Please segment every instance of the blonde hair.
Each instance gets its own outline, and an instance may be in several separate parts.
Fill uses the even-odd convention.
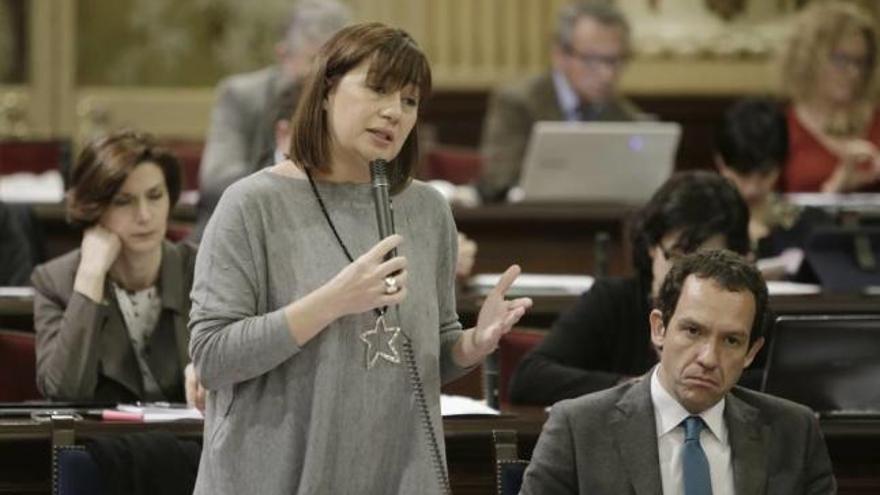
[[[782,56],[781,71],[783,88],[794,102],[802,102],[814,96],[819,69],[831,54],[837,44],[845,35],[855,32],[862,34],[868,47],[868,58],[863,81],[855,100],[850,107],[830,116],[825,131],[833,135],[860,135],[868,126],[873,110],[874,85],[876,78],[878,37],[876,21],[868,12],[854,4],[837,1],[819,1],[811,4],[799,14],[792,28],[792,32]]]

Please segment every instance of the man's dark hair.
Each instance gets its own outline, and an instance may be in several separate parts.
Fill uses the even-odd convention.
[[[726,166],[742,174],[749,174],[755,172],[765,173],[782,167],[788,155],[788,135],[786,118],[776,102],[766,99],[741,99],[726,111],[716,133],[716,149]]]
[[[767,287],[760,273],[754,265],[741,256],[726,250],[707,250],[693,253],[685,256],[675,262],[663,282],[655,302],[655,307],[662,312],[663,325],[668,328],[669,322],[676,309],[684,283],[689,276],[693,275],[698,278],[712,280],[724,289],[732,292],[749,291],[754,297],[756,310],[749,339],[749,348],[759,338],[763,336],[763,325],[768,299]]]
[[[748,254],[750,250],[748,231],[749,212],[747,206],[735,187],[728,180],[713,172],[703,171],[690,171],[676,174],[666,181],[636,216],[632,224],[633,258],[635,268],[646,287],[650,287],[652,279],[652,261],[649,254],[649,248],[657,246],[667,233],[678,231],[680,235],[676,245],[672,246],[676,251],[687,254],[695,250],[708,239],[719,234],[725,237],[727,248],[742,255]]]

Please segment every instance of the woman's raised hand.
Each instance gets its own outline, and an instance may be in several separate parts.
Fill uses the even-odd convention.
[[[846,142],[840,148],[841,159],[833,173],[822,186],[822,191],[837,193],[854,191],[880,180],[880,153],[874,143],[861,139],[854,139]]]
[[[335,277],[328,282],[326,288],[334,293],[340,315],[345,315],[365,312],[377,308],[394,305],[403,301],[407,294],[407,260],[400,255],[385,262],[385,255],[400,245],[403,239],[400,235],[394,234],[377,243],[368,251],[341,270]]]
[[[118,236],[111,231],[100,225],[96,225],[85,230],[83,235],[83,239],[81,245],[81,266],[86,265],[92,270],[105,274],[113,264],[117,258],[121,249],[121,242]]]
[[[502,335],[506,335],[532,305],[532,300],[526,297],[509,300],[504,297],[521,271],[519,265],[513,265],[506,270],[496,285],[487,296],[479,312],[477,324],[473,330],[473,343],[476,350],[484,356],[495,350]]]
[[[84,230],[81,246],[81,258],[77,271],[74,286],[75,291],[81,293],[95,302],[101,302],[103,299],[104,281],[109,270],[118,257],[121,250],[121,241],[115,233],[99,225]]]

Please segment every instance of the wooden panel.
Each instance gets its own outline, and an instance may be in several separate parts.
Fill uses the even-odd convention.
[[[450,479],[455,495],[465,495],[494,493],[495,488],[492,431],[500,429],[517,431],[519,456],[526,459],[530,457],[546,416],[544,408],[517,408],[506,411],[504,416],[490,418],[444,418],[444,432]],[[880,434],[880,419],[854,420],[823,420],[820,424],[827,443],[841,495],[864,495],[880,493],[880,451],[876,447]],[[0,493],[36,493],[49,495],[51,489],[50,454],[51,429],[48,425],[26,420],[5,420],[0,421]],[[165,429],[180,437],[197,439],[201,437],[203,426],[201,422],[183,422],[163,424],[109,423],[83,421],[74,423],[76,438],[81,439],[101,435],[115,435],[153,429]]]

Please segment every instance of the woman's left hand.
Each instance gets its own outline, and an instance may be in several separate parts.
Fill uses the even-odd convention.
[[[205,406],[206,389],[202,387],[195,372],[193,363],[189,363],[185,369],[185,393],[186,401],[188,406],[197,408],[199,411],[204,412]]]
[[[513,265],[504,272],[497,284],[489,293],[480,310],[475,327],[465,332],[461,340],[467,339],[467,343],[462,345],[462,359],[458,362],[466,367],[475,364],[495,350],[502,335],[506,334],[518,322],[525,312],[533,303],[531,298],[519,298],[511,300],[506,300],[505,295],[521,271],[519,265]]]

